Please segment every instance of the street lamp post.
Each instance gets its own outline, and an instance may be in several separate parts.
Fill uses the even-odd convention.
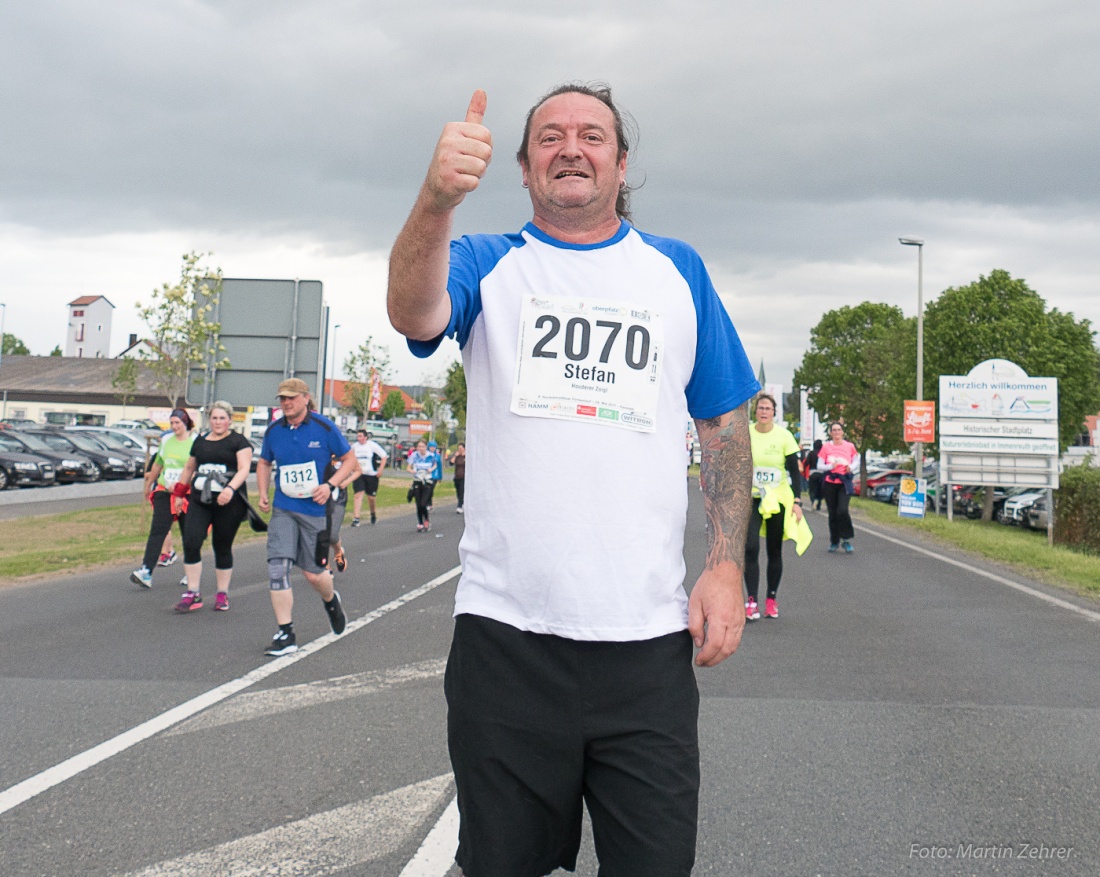
[[[336,373],[338,366],[338,361],[336,357],[337,343],[337,332],[341,325],[340,323],[333,326],[333,347],[332,351],[333,361],[333,366],[332,375],[330,378],[330,408],[335,418],[335,400],[334,402]]]
[[[924,240],[919,238],[903,237],[898,239],[902,245],[918,247],[918,294],[917,317],[916,388],[917,401],[923,401],[923,347],[924,325],[923,302],[923,268],[922,259]],[[914,468],[915,476],[919,479],[923,478],[923,443],[917,442],[914,446]]]

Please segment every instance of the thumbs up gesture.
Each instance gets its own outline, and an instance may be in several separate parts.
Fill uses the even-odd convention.
[[[467,194],[477,188],[491,160],[492,152],[492,135],[482,123],[487,103],[486,93],[479,89],[473,93],[464,121],[448,123],[444,128],[436,147],[424,185],[423,194],[430,208],[439,212],[451,210],[461,203]]]

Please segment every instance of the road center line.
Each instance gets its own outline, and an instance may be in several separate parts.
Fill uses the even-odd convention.
[[[1056,606],[1081,614],[1091,621],[1100,623],[1100,613],[1047,594],[1035,589],[961,561],[956,560],[931,550],[920,547],[862,525],[854,525],[856,529],[914,551],[939,560],[985,578],[1007,586]]]
[[[0,815],[125,750],[219,702],[287,668],[337,641],[339,637],[329,633],[307,644],[294,653],[273,660],[238,678],[225,683],[175,707],[13,786],[0,793]],[[453,579],[461,573],[461,567],[456,567],[348,624],[343,636],[350,634]]]

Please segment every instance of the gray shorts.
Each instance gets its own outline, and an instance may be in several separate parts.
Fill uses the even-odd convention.
[[[303,571],[311,573],[320,573],[325,570],[315,562],[317,537],[326,527],[326,517],[307,515],[274,508],[268,525],[267,560],[290,559]]]

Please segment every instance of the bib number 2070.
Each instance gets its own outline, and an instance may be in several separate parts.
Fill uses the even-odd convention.
[[[609,364],[618,340],[623,331],[623,323],[618,321],[597,320],[594,327],[588,319],[581,317],[570,318],[567,322],[563,334],[561,320],[552,314],[543,314],[535,320],[535,328],[544,331],[533,347],[531,355],[535,358],[557,359],[560,351],[569,361],[580,362],[588,360],[594,338],[600,350],[598,361],[602,364]],[[650,348],[650,333],[646,327],[635,324],[626,328],[622,349],[625,364],[636,371],[644,369],[649,358]]]

